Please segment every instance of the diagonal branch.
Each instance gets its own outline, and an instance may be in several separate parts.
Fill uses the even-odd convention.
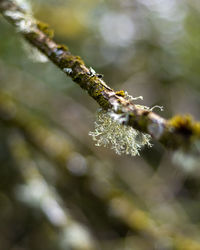
[[[10,0],[0,0],[0,11],[7,20],[17,28],[18,32],[22,34],[26,40],[43,53],[58,67],[68,75],[75,82],[82,88],[87,91],[90,96],[97,101],[102,108],[106,110],[111,110],[116,113],[125,116],[126,118],[124,125],[130,126],[142,132],[149,134],[164,145],[169,148],[175,149],[180,148],[188,148],[195,141],[200,139],[200,122],[195,122],[191,116],[176,116],[169,120],[166,120],[150,110],[144,109],[138,105],[133,104],[133,102],[127,98],[124,91],[120,91],[116,92],[112,89],[102,80],[102,76],[95,73],[91,68],[87,68],[80,57],[72,55],[66,46],[61,45],[55,42],[52,38],[53,31],[49,29],[47,25],[35,19],[18,6],[17,4]]]

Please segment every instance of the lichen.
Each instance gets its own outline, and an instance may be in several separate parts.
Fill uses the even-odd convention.
[[[58,44],[60,45],[57,45],[57,50],[68,51],[69,50],[67,46],[62,44]]]
[[[133,102],[131,101],[139,100],[137,99],[143,100],[143,96],[134,97],[130,95],[129,95],[127,91],[125,91],[124,94],[124,98],[127,100]]]
[[[72,77],[73,81],[74,81],[80,85],[81,87],[85,87],[81,85],[82,79],[84,76],[85,75],[81,72],[80,72],[76,74]]]
[[[8,10],[4,12],[4,15],[13,19],[14,20],[18,20],[16,21],[23,19],[25,15],[24,13],[18,11],[14,11]]]
[[[32,15],[31,5],[30,5],[29,1],[19,0],[15,0],[16,4],[20,6],[20,8],[15,8],[15,7],[7,9],[6,8],[3,12],[2,10],[4,16],[6,17],[16,26],[17,30],[18,31],[24,34],[28,34],[35,31],[36,27],[36,22]]]
[[[126,93],[122,90],[118,91],[116,91],[115,94],[119,96],[125,97],[125,95]]]
[[[143,96],[134,97],[128,94],[128,92],[126,91],[124,92],[123,90],[121,91],[116,92],[117,95],[119,95],[118,92],[119,92],[121,96],[121,93],[124,94],[124,98],[129,101],[131,102],[135,102],[134,101],[139,99],[142,100],[143,100]],[[141,109],[145,110],[152,111],[157,108],[158,110],[159,108],[161,112],[162,111],[164,110],[163,106],[155,105],[152,107],[150,107],[138,104],[135,104],[135,107]]]
[[[95,146],[101,146],[101,145],[105,147],[109,146],[114,149],[117,154],[125,153],[133,156],[138,155],[141,148],[146,145],[150,147],[151,146],[150,140],[152,135],[156,138],[160,137],[163,131],[163,127],[162,124],[158,124],[158,127],[153,127],[151,126],[147,128],[147,115],[151,112],[153,108],[158,108],[163,109],[159,106],[155,106],[151,108],[143,105],[135,104],[133,101],[144,98],[141,96],[137,97],[133,97],[126,92],[122,91],[113,92],[111,91],[109,95],[108,103],[105,104],[105,109],[100,110],[97,115],[97,119],[95,123],[95,131],[88,134],[97,142]],[[143,112],[138,120],[135,113],[130,110],[123,110],[124,107],[120,100],[122,100],[115,97],[118,96],[123,96],[126,101],[133,102],[134,106],[132,107],[137,108]],[[92,92],[92,96],[99,102],[98,98],[100,99],[104,91],[102,90],[103,86],[101,85]],[[142,131],[151,131],[151,135],[138,131],[137,128]],[[108,104],[110,105],[108,108]]]
[[[43,22],[37,20],[36,23],[38,29],[44,33],[50,38],[53,38],[54,34],[54,33],[53,29],[49,28],[49,25]]]
[[[69,74],[69,75],[73,72],[71,68],[63,68],[63,71],[68,74]]]
[[[110,146],[116,153],[120,155],[123,153],[133,156],[139,155],[139,152],[143,146],[148,145],[146,146],[151,146],[150,140],[151,136],[140,132],[136,130],[129,126],[123,125],[127,118],[123,115],[117,114],[111,111],[108,112],[101,109],[97,114],[97,120],[95,123],[95,132],[89,132],[89,135],[92,136],[93,140],[96,141],[96,146],[102,146],[106,147]]]
[[[150,107],[150,111],[153,111],[155,109],[159,109],[160,111],[164,111],[164,110],[163,106],[155,105],[151,108]]]
[[[14,22],[16,26],[18,31],[24,33],[29,33],[33,31],[35,27],[35,23],[31,15],[23,13],[19,11],[15,10],[6,10],[4,13],[5,16],[9,18]]]
[[[89,67],[89,75],[91,76],[95,76],[96,75],[96,71],[91,67]]]
[[[89,95],[97,101],[102,108],[107,109],[111,108],[111,105],[109,101],[105,98],[104,93],[106,96],[106,89],[104,85],[102,85],[101,81],[102,80],[97,78],[99,77],[94,76],[93,79],[89,78],[85,86],[87,90]]]
[[[199,137],[200,139],[200,124],[199,122],[195,122],[192,116],[191,115],[187,115],[181,116],[182,115],[177,115],[168,121],[168,124],[171,129],[171,130],[175,130],[178,133],[184,134],[185,136],[192,137]]]

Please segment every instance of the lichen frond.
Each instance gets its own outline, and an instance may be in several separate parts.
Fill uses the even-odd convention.
[[[25,34],[30,33],[35,31],[36,23],[34,19],[31,14],[31,12],[24,12],[13,9],[14,10],[10,9],[12,10],[6,10],[4,13],[5,16],[13,20],[14,20],[16,26],[18,31]]]
[[[97,114],[97,119],[95,123],[95,132],[89,132],[89,135],[92,136],[93,140],[96,141],[96,146],[110,147],[115,150],[116,153],[120,155],[124,153],[128,155],[134,156],[138,155],[141,148],[146,145],[151,146],[150,140],[151,136],[140,132],[136,130],[129,126],[123,125],[125,121],[126,117],[122,117],[124,116],[110,111],[99,110]]]
[[[163,106],[155,105],[152,107],[151,108],[147,106],[136,104],[135,105],[136,107],[141,109],[146,110],[152,111],[157,108],[161,110],[159,111],[163,111],[163,109],[164,111]],[[125,91],[124,94],[125,94],[124,97],[125,99],[131,101],[131,102],[137,100],[143,100],[143,96],[134,97],[130,95],[129,95],[127,91]]]

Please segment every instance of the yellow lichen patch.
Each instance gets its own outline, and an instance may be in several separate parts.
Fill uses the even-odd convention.
[[[60,45],[57,45],[57,49],[59,50],[68,51],[69,50],[67,46],[62,44],[58,44]]]
[[[116,93],[116,95],[120,96],[125,97],[125,92],[122,90],[114,92]]]
[[[36,22],[38,23],[36,23],[39,30],[45,33],[48,37],[53,38],[54,34],[54,33],[53,29],[49,28],[49,25],[43,22],[39,21]]]
[[[175,116],[171,119],[168,122],[169,126],[176,130],[178,132],[187,135],[185,136],[189,136],[200,137],[200,124],[199,122],[195,122],[192,116],[191,115],[187,115],[181,116],[182,115],[178,115],[176,116]]]

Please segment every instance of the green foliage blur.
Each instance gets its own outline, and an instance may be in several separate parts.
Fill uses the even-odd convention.
[[[99,107],[84,91],[54,65],[27,44],[12,26],[0,16],[0,250],[112,250],[200,250],[200,157],[195,158],[180,151],[170,153],[154,140],[152,148],[144,148],[139,156],[116,155],[111,149],[96,147],[88,133],[94,130],[95,113]],[[200,120],[200,2],[196,0],[64,0],[37,0],[28,2],[17,0],[23,4],[31,4],[33,16],[49,24],[55,31],[55,41],[67,45],[73,54],[81,56],[87,66],[104,75],[105,82],[116,90],[124,90],[134,97],[143,96],[145,100],[137,103],[148,106],[160,105],[164,107],[164,111],[156,110],[160,116],[168,118],[177,113],[194,115],[195,119]]]

